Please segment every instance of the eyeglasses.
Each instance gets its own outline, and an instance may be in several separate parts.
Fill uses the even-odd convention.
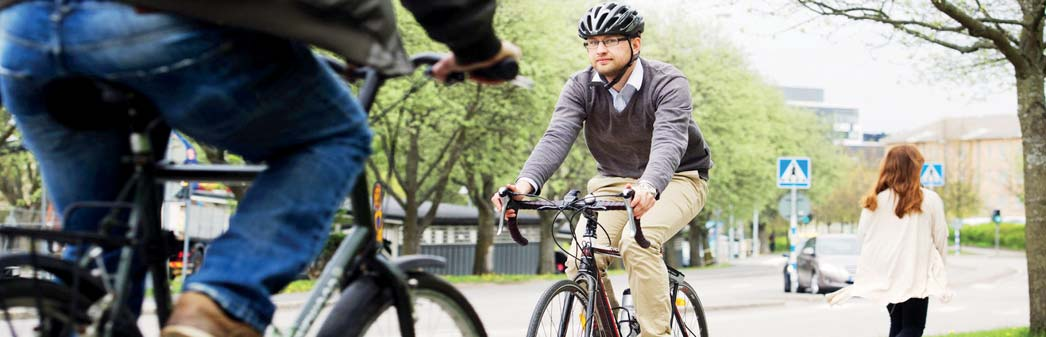
[[[593,50],[597,49],[600,44],[601,43],[608,48],[613,47],[617,45],[621,42],[629,40],[626,36],[621,38],[609,38],[602,40],[587,40],[582,44],[589,50]]]

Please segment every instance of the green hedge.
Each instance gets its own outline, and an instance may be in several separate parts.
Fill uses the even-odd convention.
[[[963,226],[960,232],[962,245],[967,246],[987,247],[994,248],[995,232],[995,224],[985,224],[969,226]],[[1002,223],[999,229],[999,241],[1000,247],[1009,249],[1020,250],[1025,250],[1025,226],[1020,224]],[[949,242],[954,245],[954,230],[949,226]]]
[[[1029,327],[1020,327],[1018,328],[1009,328],[994,330],[983,331],[964,333],[952,333],[935,336],[938,337],[1030,337],[1029,331]]]

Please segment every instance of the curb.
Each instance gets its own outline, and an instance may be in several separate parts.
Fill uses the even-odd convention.
[[[781,306],[785,306],[786,301],[774,301],[770,302],[757,302],[747,303],[733,304],[719,305],[703,306],[703,308],[706,312],[715,311],[722,311],[741,310],[746,309],[768,307]]]

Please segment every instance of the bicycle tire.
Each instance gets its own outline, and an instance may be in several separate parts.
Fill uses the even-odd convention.
[[[437,276],[423,272],[412,271],[407,273],[407,280],[414,306],[415,328],[415,335],[419,337],[431,336],[466,337],[486,337],[486,332],[476,312],[464,296],[451,285]],[[367,277],[356,280],[347,287],[325,320],[317,335],[323,337],[400,337],[398,317],[391,292],[387,287],[379,286],[375,278]],[[444,315],[434,315],[434,309],[439,309]]]
[[[572,336],[585,337],[584,332],[586,321],[585,315],[587,303],[587,291],[571,280],[560,280],[548,288],[540,297],[530,320],[526,336],[533,337],[555,336],[560,337]],[[599,332],[594,329],[593,336],[601,336]],[[563,299],[556,299],[563,295]]]
[[[695,289],[683,280],[679,285],[675,303],[673,303],[673,312],[671,322],[671,326],[672,336],[684,336],[682,329],[686,329],[686,337],[708,337],[708,331],[706,319],[701,302]],[[680,316],[682,317],[682,322],[678,321]],[[676,313],[680,314],[677,317]]]
[[[32,336],[60,337],[69,336],[74,332],[81,333],[93,323],[87,313],[94,301],[80,292],[72,290],[71,287],[45,280],[25,278],[0,279],[0,331],[13,337]],[[125,310],[121,315],[121,319],[114,328],[114,336],[123,337],[140,337],[141,334],[131,313]],[[103,321],[108,319],[108,312],[101,316]],[[37,321],[35,326],[31,321]]]
[[[87,311],[91,301],[86,297],[74,291],[69,287],[48,281],[23,278],[13,278],[0,281],[0,331],[13,337],[32,336],[63,337],[72,335],[76,329],[85,327],[89,322]]]

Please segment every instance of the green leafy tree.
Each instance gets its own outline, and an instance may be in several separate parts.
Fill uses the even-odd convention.
[[[473,273],[480,274],[492,271],[490,254],[493,244],[495,216],[489,199],[499,187],[514,180],[519,169],[536,142],[536,137],[543,132],[565,78],[578,67],[561,58],[562,50],[578,49],[577,40],[567,29],[573,7],[549,0],[500,2],[494,26],[501,37],[515,42],[526,52],[520,72],[534,82],[528,90],[505,90],[506,95],[495,97],[496,104],[488,105],[485,120],[492,121],[475,130],[473,141],[464,150],[457,180],[468,189],[470,198],[479,211],[479,225]],[[542,237],[540,272],[554,271],[551,242]]]
[[[4,109],[0,109],[0,197],[10,205],[16,207],[34,209],[39,208],[43,191],[42,178],[39,173],[36,162],[32,155],[22,147],[20,136],[9,112]]]

